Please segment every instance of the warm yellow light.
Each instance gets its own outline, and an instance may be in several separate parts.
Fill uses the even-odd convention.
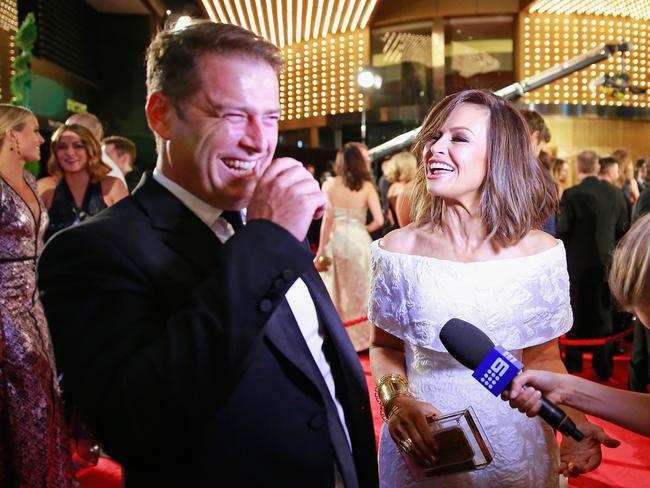
[[[218,18],[213,6],[212,3],[207,0],[202,0],[202,3],[211,21],[216,23],[217,22],[222,22],[224,21]]]
[[[250,29],[246,20],[244,16],[242,5],[240,4],[240,0],[233,0],[238,17],[239,21],[239,25],[240,25],[245,28],[250,30]]]

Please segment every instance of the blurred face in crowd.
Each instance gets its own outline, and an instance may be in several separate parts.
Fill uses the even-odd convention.
[[[26,161],[38,161],[40,158],[40,146],[43,144],[44,140],[39,131],[39,125],[35,116],[29,115],[22,130],[10,130],[15,138],[15,149],[19,155]]]
[[[569,168],[568,163],[565,162],[562,166],[559,173],[558,177],[558,181],[563,184],[568,180],[569,172]]]
[[[202,200],[220,209],[236,210],[246,207],[260,176],[270,164],[277,142],[280,109],[278,77],[273,68],[265,62],[241,56],[231,55],[205,54],[198,64],[200,68],[201,89],[189,97],[182,105],[182,114],[178,113],[171,105],[167,107],[168,121],[165,133],[158,132],[166,142],[163,173]]]
[[[86,170],[88,159],[88,153],[84,144],[80,136],[72,131],[63,131],[56,146],[56,159],[62,171],[69,173],[74,173]]]
[[[462,103],[453,110],[438,132],[433,134],[432,139],[424,146],[424,161],[427,166],[427,189],[432,195],[461,202],[466,208],[474,208],[480,202],[480,190],[487,174],[487,136],[490,112],[486,107],[468,103]]]
[[[121,153],[112,143],[108,143],[103,146],[106,153],[118,166],[123,173],[128,173],[131,169],[132,164],[131,159],[129,153],[125,151]]]

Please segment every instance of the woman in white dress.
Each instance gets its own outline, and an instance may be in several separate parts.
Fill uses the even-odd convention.
[[[329,204],[322,219],[320,238],[315,264],[319,270],[339,314],[344,322],[366,317],[367,313],[370,275],[370,248],[371,238],[369,233],[382,227],[384,222],[379,195],[371,180],[369,169],[370,163],[367,147],[361,143],[348,142],[338,151],[334,166],[336,176],[325,181],[322,189],[328,196]],[[370,324],[365,320],[345,328],[356,351],[368,350],[370,338]],[[323,266],[321,255],[331,259],[330,266]],[[367,226],[366,220],[369,209],[373,219]]]
[[[381,434],[379,460],[381,485],[387,487],[423,486],[466,487],[550,488],[559,486],[559,473],[574,476],[596,468],[601,460],[600,443],[608,440],[601,428],[589,423],[581,412],[565,409],[586,436],[581,443],[564,437],[559,454],[552,429],[538,419],[528,419],[491,395],[468,371],[448,354],[439,339],[440,328],[455,316],[479,327],[496,343],[508,349],[528,367],[564,373],[557,338],[572,327],[565,253],[562,243],[539,229],[557,201],[553,183],[535,159],[524,120],[511,105],[488,91],[469,90],[444,98],[427,116],[413,150],[421,161],[411,200],[413,224],[394,231],[372,245],[372,275],[369,317],[374,326],[370,354],[371,364],[387,423]],[[494,460],[483,470],[430,478],[424,483],[415,483],[397,447],[425,466],[436,457],[436,444],[426,419],[463,410],[471,405],[493,448]]]

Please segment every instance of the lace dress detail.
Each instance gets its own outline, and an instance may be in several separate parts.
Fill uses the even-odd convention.
[[[571,328],[572,318],[569,297],[569,284],[564,247],[560,240],[553,248],[531,256],[480,262],[456,262],[427,257],[388,252],[375,241],[371,247],[372,255],[369,318],[377,326],[404,340],[407,372],[412,390],[418,398],[435,406],[444,414],[463,410],[471,405],[486,433],[495,455],[491,464],[483,470],[435,478],[419,484],[413,481],[386,428],[382,429],[379,454],[380,478],[382,487],[461,487],[554,488],[558,486],[558,450],[552,429],[539,418],[530,419],[491,394],[471,376],[471,371],[460,364],[448,354],[439,339],[440,328],[450,319],[455,317],[468,321],[482,330],[496,343],[508,349],[520,359],[524,348],[544,343],[563,334]]]
[[[334,222],[331,237],[325,252],[333,261],[327,272],[320,273],[338,312],[343,322],[349,321],[367,316],[370,273],[370,246],[372,241],[365,225],[368,210],[367,207],[350,209],[334,207]],[[370,327],[368,320],[364,322],[345,328],[357,352],[369,348]]]
[[[72,470],[67,436],[63,421],[62,405],[56,375],[53,350],[46,321],[36,287],[36,261],[43,247],[42,235],[48,224],[47,212],[38,196],[33,177],[25,172],[25,178],[38,199],[40,208],[40,221],[37,226],[29,207],[4,180],[0,178],[0,424],[0,487],[55,488],[77,486]]]

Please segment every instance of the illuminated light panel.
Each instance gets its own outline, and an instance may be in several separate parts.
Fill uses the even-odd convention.
[[[352,32],[366,27],[377,4],[377,0],[275,0],[254,0],[213,0],[202,0],[203,7],[211,21],[236,24],[255,32],[281,48],[296,43],[305,42],[315,38],[324,38],[333,34]]]
[[[260,28],[260,35],[265,38],[269,40],[269,36],[267,36],[266,25],[264,19],[263,10],[261,4],[261,0],[255,0],[256,10],[255,10]]]
[[[278,29],[278,34],[279,38],[278,47],[283,48],[285,44],[284,39],[284,33],[285,35],[283,20],[283,4],[282,0],[276,0],[277,23]]]
[[[631,76],[631,85],[642,87],[650,85],[646,64],[647,54],[650,47],[650,21],[630,18],[575,15],[536,14],[523,14],[520,20],[521,32],[521,40],[528,38],[528,42],[521,42],[522,54],[517,60],[523,77],[529,77],[538,73],[546,67],[556,66],[577,55],[604,44],[620,42],[621,38],[632,41],[632,35],[637,38],[635,49],[625,56],[625,72]],[[522,103],[571,104],[605,106],[621,106],[650,107],[650,99],[646,96],[636,96],[628,91],[622,101],[618,101],[603,93],[601,87],[594,93],[588,87],[590,81],[605,74],[613,75],[621,71],[621,54],[616,54],[612,58],[602,61],[554,82],[528,94],[522,99]],[[546,6],[550,9],[555,5],[568,5],[572,0],[564,0],[556,3],[546,2]],[[562,41],[545,44],[548,39]],[[600,4],[600,0],[595,0],[591,5],[596,6]],[[532,5],[537,6],[541,1]]]
[[[567,15],[572,14],[617,17],[628,17],[633,19],[646,20],[650,20],[650,3],[646,0],[538,0],[530,5],[529,10],[530,14],[550,14]]]
[[[238,25],[250,30],[250,28],[248,25],[244,16],[242,5],[241,6],[240,0],[233,0],[235,8],[236,11],[239,19],[239,21]]]
[[[361,110],[359,102],[363,103],[363,97],[359,92],[356,80],[357,73],[365,66],[368,54],[365,49],[366,44],[364,36],[358,36],[358,32],[333,35],[325,42],[321,39],[315,39],[283,48],[283,53],[286,63],[281,82],[281,104],[287,120],[290,114],[293,120],[336,113],[357,112]],[[351,44],[355,51],[360,47],[363,51],[362,56],[347,59],[341,64],[338,46],[347,46]],[[285,84],[283,80],[291,80]]]
[[[216,10],[215,12],[215,7],[212,3],[207,0],[202,0],[202,3],[209,17],[212,22],[225,22],[225,16],[218,16]]]

